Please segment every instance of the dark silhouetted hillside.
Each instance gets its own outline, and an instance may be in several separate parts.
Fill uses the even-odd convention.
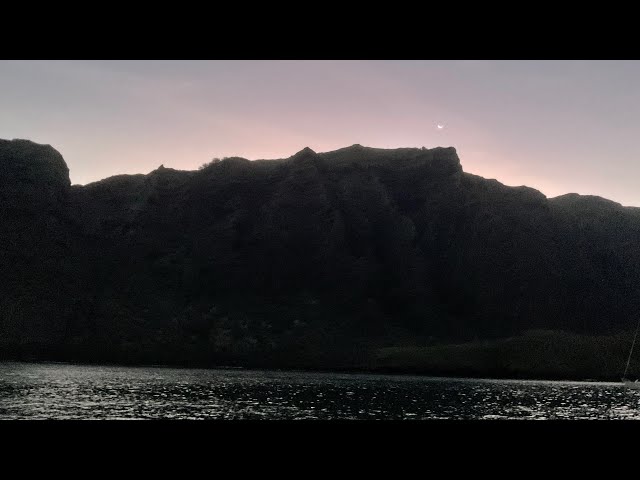
[[[468,344],[476,356],[478,342],[501,346],[507,338],[534,338],[526,331],[555,331],[563,339],[576,334],[574,345],[585,345],[585,338],[616,338],[618,345],[611,373],[624,361],[625,339],[635,326],[640,309],[640,210],[595,197],[571,194],[551,199],[528,187],[510,187],[463,172],[455,148],[383,150],[359,146],[318,154],[307,148],[287,159],[252,161],[231,157],[190,172],[161,167],[147,175],[121,175],[84,186],[71,186],[66,163],[55,149],[23,140],[0,141],[0,348],[4,358],[52,358],[63,360],[330,368],[401,368],[404,363],[424,372],[456,371],[456,360],[446,361],[446,345]],[[519,357],[518,374],[526,374],[526,362]]]

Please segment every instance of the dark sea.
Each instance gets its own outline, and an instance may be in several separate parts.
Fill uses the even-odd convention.
[[[0,419],[236,419],[339,420],[505,419],[541,420],[546,419],[640,419],[640,391],[627,390],[619,383],[436,378],[419,376],[246,370],[242,369],[190,369],[159,367],[94,366],[51,363],[0,363]]]

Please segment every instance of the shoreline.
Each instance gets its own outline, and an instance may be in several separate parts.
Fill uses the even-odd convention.
[[[203,350],[165,350],[143,346],[127,349],[97,345],[93,348],[88,344],[80,349],[63,345],[0,345],[0,361],[20,361],[34,363],[58,362],[82,365],[103,365],[133,367],[260,370],[407,376],[507,380],[600,382],[621,382],[631,343],[627,334],[603,336],[590,336],[560,331],[537,330],[524,332],[516,336],[486,340],[476,340],[460,343],[375,345],[363,343],[352,350],[346,348],[329,350],[309,345],[299,351],[259,351],[223,354],[219,352]],[[633,379],[640,377],[640,357],[633,357],[627,375]]]
[[[51,365],[62,365],[82,367],[150,368],[185,370],[234,370],[248,372],[284,372],[318,374],[370,375],[396,377],[418,377],[426,379],[462,381],[468,380],[475,381],[539,382],[552,382],[602,384],[622,384],[621,379],[603,378],[586,378],[540,377],[523,375],[519,376],[495,375],[491,376],[479,374],[458,375],[441,372],[432,372],[383,368],[378,369],[338,368],[288,367],[271,367],[216,365],[156,364],[97,361],[92,362],[70,360],[68,361],[41,359],[10,359],[0,359],[0,364]]]

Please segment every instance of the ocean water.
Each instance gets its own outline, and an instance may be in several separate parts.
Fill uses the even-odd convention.
[[[395,420],[456,419],[640,419],[640,391],[627,390],[620,383],[574,382],[439,378],[418,376],[245,370],[241,369],[189,369],[158,367],[95,366],[49,363],[0,363],[0,419],[263,419],[274,420],[391,419]]]

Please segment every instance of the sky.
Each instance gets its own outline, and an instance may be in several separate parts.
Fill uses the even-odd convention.
[[[0,139],[22,138],[53,146],[65,157],[73,184],[85,184],[118,174],[150,172],[160,166],[191,171],[215,157],[239,156],[251,159],[287,158],[307,146],[320,153],[356,144],[378,148],[455,146],[465,171],[514,186],[528,185],[551,197],[573,192],[605,197],[625,205],[640,206],[640,61],[130,61],[0,61]]]

